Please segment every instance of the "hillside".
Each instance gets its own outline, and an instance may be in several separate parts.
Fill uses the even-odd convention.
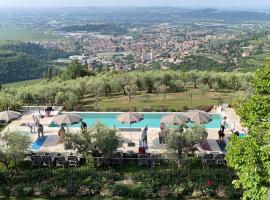
[[[42,77],[45,70],[50,66],[50,62],[55,59],[62,57],[68,57],[69,55],[61,50],[53,49],[46,49],[39,45],[30,43],[7,43],[9,44],[4,44],[0,46],[0,77],[1,83],[6,83],[26,80],[37,79]]]

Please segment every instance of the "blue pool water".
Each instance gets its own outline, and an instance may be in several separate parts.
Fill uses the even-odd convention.
[[[88,127],[92,127],[95,123],[99,122],[103,124],[108,127],[127,128],[129,127],[129,124],[124,124],[117,121],[117,116],[121,113],[75,113],[82,117],[83,121],[87,123]],[[159,128],[160,126],[160,121],[162,117],[169,114],[170,113],[143,113],[145,118],[141,121],[137,123],[132,124],[131,127],[136,128],[142,128],[148,125],[148,127],[153,128]],[[220,128],[221,116],[217,114],[212,114],[212,119],[208,124],[204,124],[206,128]],[[73,125],[70,127],[80,127],[80,123],[78,124]],[[50,127],[59,127],[56,125],[51,123]],[[193,123],[188,123],[189,126],[193,125],[191,124]]]

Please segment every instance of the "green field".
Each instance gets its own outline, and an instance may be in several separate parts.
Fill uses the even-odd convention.
[[[21,81],[17,82],[9,83],[2,85],[5,87],[14,87],[19,88],[17,87],[22,87],[35,84],[36,83],[38,83],[42,81],[44,79],[36,79],[34,80]]]
[[[15,41],[34,41],[47,40],[51,40],[62,39],[59,37],[53,36],[52,34],[40,32],[36,30],[23,29],[19,28],[0,28],[0,43],[2,43],[8,40]]]
[[[143,92],[139,93],[135,96],[129,101],[128,97],[121,94],[115,94],[111,96],[107,97],[103,97],[99,99],[98,104],[95,97],[91,96],[86,96],[83,102],[85,110],[90,110],[97,107],[99,111],[107,111],[112,109],[114,110],[123,111],[127,110],[142,111],[146,108],[150,107],[154,111],[161,111],[160,108],[165,108],[169,111],[174,110],[178,111],[183,110],[184,107],[193,108],[200,106],[204,106],[219,105],[220,101],[224,102],[231,103],[233,93],[229,91],[222,91],[218,92],[212,91],[204,95],[202,93],[199,89],[192,89],[188,92],[176,93],[167,93],[165,100],[162,94],[147,94]],[[189,95],[190,91],[192,94],[192,99]]]

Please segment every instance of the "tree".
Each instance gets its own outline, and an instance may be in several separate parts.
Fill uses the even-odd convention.
[[[92,73],[82,65],[80,64],[78,60],[73,60],[71,64],[62,72],[61,76],[63,80],[75,79],[79,77],[89,76],[91,75],[95,75]]]
[[[165,129],[165,141],[166,147],[168,150],[170,156],[174,158],[177,162],[180,162],[182,158],[183,152],[184,150],[188,150],[192,148],[196,143],[197,145],[199,141],[204,140],[207,138],[207,134],[204,128],[197,125],[193,126],[195,127],[190,128],[187,130],[181,129],[183,128],[171,129]]]
[[[226,157],[229,166],[233,168],[237,173],[238,179],[233,181],[234,186],[237,188],[242,188],[244,191],[242,199],[246,200],[250,199],[257,200],[266,200],[268,188],[270,187],[270,148],[269,144],[270,138],[270,75],[270,61],[268,60],[263,68],[258,71],[252,83],[255,91],[255,94],[251,97],[241,102],[240,106],[237,110],[244,124],[249,129],[249,136],[245,138],[232,137],[227,148],[228,152]]]
[[[93,127],[81,132],[77,134],[66,133],[64,136],[64,140],[70,144],[72,144],[74,148],[84,155],[88,156],[92,154],[94,149],[98,150],[101,154],[111,154],[116,150],[120,143],[121,139],[118,135],[118,131],[116,129],[112,129],[105,126],[99,123],[98,123],[93,126]]]
[[[154,85],[154,80],[152,76],[148,74],[145,76],[144,77],[144,84],[147,89],[147,93],[152,93],[152,92]]]
[[[45,70],[43,77],[45,80],[51,81],[53,77],[54,74],[53,69],[54,68],[50,67],[47,69],[47,73]]]
[[[168,88],[169,87],[164,84],[163,84],[159,86],[159,91],[164,94],[163,95],[164,101],[166,98],[166,93]]]
[[[16,163],[14,164],[17,165],[17,160],[23,158],[29,147],[29,146],[31,143],[30,137],[23,135],[17,132],[7,132],[2,135],[0,135],[0,140],[2,144],[1,143],[0,150],[0,162],[7,168],[9,168],[9,166],[12,160]]]
[[[130,81],[125,87],[125,91],[129,98],[129,101],[131,101],[132,97],[132,95],[136,94],[136,92],[138,89],[136,83],[134,81]]]
[[[201,84],[200,83],[199,88],[201,91],[203,96],[205,96],[208,91],[209,93],[209,88],[208,84],[204,85],[205,84]]]

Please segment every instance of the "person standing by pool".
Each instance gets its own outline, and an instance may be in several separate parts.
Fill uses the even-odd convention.
[[[38,130],[38,138],[40,138],[40,135],[43,139],[44,135],[44,129],[42,124],[39,124],[38,127],[37,132]]]
[[[220,130],[224,133],[226,126],[228,126],[226,119],[227,121],[227,117],[226,116],[222,118],[224,119],[221,120],[221,125]]]
[[[87,124],[84,122],[83,122],[82,118],[80,122],[81,122],[81,130],[84,131],[87,129]]]
[[[148,125],[143,129],[142,136],[143,147],[147,148],[147,137]]]
[[[58,132],[59,140],[60,143],[62,143],[62,137],[65,132],[65,130],[63,126],[62,125]]]

